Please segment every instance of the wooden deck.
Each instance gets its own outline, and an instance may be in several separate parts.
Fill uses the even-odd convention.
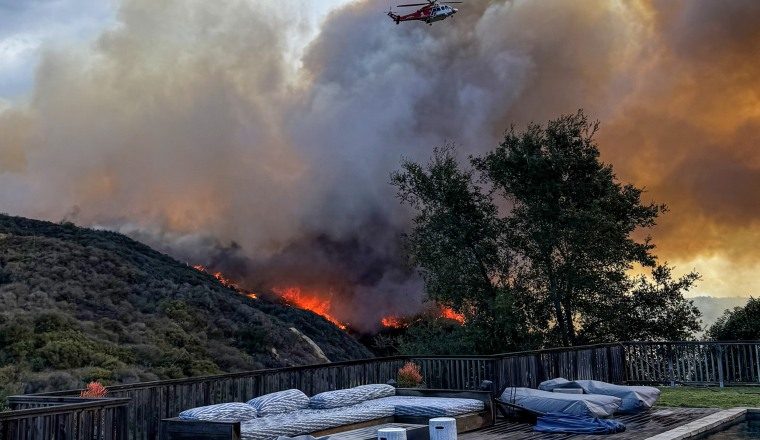
[[[626,432],[603,436],[595,435],[552,434],[533,432],[533,426],[526,423],[517,423],[499,417],[494,426],[482,430],[461,434],[458,440],[557,440],[561,439],[584,440],[594,440],[607,439],[622,440],[645,439],[701,418],[719,411],[718,409],[702,408],[656,408],[644,413],[615,417],[626,425]]]

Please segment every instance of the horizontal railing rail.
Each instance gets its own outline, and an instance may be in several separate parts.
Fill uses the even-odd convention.
[[[277,368],[209,376],[109,386],[109,395],[129,402],[124,412],[129,424],[128,438],[136,440],[157,440],[160,419],[175,416],[184,409],[217,403],[248,400],[259,395],[290,388],[298,388],[310,395],[324,391],[372,383],[384,383],[395,377],[399,368],[410,361],[419,365],[425,385],[430,388],[451,389],[477,389],[485,379],[491,382],[495,393],[507,387],[519,386],[536,388],[541,381],[555,377],[601,380],[614,383],[691,384],[726,385],[760,383],[760,342],[702,342],[683,341],[679,342],[623,342],[478,356],[397,356],[294,367]],[[80,392],[73,390],[27,396],[33,399],[37,397],[71,399]]]
[[[129,436],[129,421],[127,417],[127,410],[130,399],[120,398],[86,399],[72,397],[23,396],[12,396],[8,400],[11,411],[0,412],[0,440],[127,440]]]
[[[682,341],[680,342],[634,342],[626,343],[626,355],[628,359],[626,366],[626,381],[633,383],[667,384],[671,385],[682,384],[716,385],[723,387],[727,385],[760,385],[760,341],[732,341],[728,342],[712,341]]]

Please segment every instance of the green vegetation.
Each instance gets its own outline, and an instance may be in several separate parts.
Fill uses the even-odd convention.
[[[461,165],[452,147],[439,148],[426,166],[407,160],[391,178],[401,201],[415,209],[414,225],[404,239],[411,264],[421,269],[428,297],[467,316],[463,329],[421,320],[396,343],[401,350],[445,354],[484,353],[624,340],[682,340],[699,330],[699,311],[683,295],[700,276],[694,272],[674,280],[670,267],[658,264],[651,241],[641,233],[655,224],[657,218],[667,207],[642,201],[643,189],[619,182],[611,166],[600,161],[598,148],[593,138],[598,126],[580,112],[550,121],[545,125],[532,124],[523,132],[509,130],[498,148],[479,157],[470,157],[467,165]],[[648,269],[648,276],[630,276],[633,267]],[[455,341],[442,345],[437,341]]]
[[[716,340],[760,340],[760,300],[752,298],[750,298],[745,306],[741,307],[737,307],[732,310],[726,310],[722,316],[707,330],[707,336]]]
[[[656,405],[662,406],[685,407],[724,408],[737,407],[760,407],[760,388],[746,387],[709,388],[697,387],[661,387],[662,394]]]
[[[322,318],[310,312],[247,297],[223,286],[214,278],[119,234],[15,217],[0,215],[0,399],[11,393],[77,388],[92,380],[100,380],[107,384],[172,378],[323,362],[303,337],[290,330],[292,326],[317,343],[331,360],[337,361],[370,356],[369,352],[355,340]]]

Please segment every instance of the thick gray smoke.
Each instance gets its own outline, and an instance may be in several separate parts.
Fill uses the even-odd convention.
[[[36,89],[29,102],[0,112],[0,211],[121,230],[190,262],[210,265],[245,281],[252,290],[299,285],[332,300],[334,314],[362,330],[371,329],[383,315],[413,311],[423,297],[420,280],[402,264],[397,237],[409,221],[409,213],[395,201],[387,179],[402,157],[425,161],[432,148],[452,140],[464,155],[492,148],[509,125],[543,120],[582,108],[603,121],[603,149],[623,177],[654,188],[654,197],[684,214],[699,209],[698,184],[687,178],[674,188],[662,183],[669,173],[680,174],[681,155],[669,157],[662,150],[684,151],[677,141],[679,131],[701,139],[693,147],[707,161],[721,140],[735,141],[739,127],[758,122],[760,115],[747,109],[713,123],[708,112],[694,109],[690,103],[708,101],[713,90],[688,89],[672,75],[690,77],[712,59],[721,66],[740,59],[748,73],[757,72],[757,58],[739,58],[758,44],[731,44],[732,57],[688,45],[692,35],[711,42],[708,30],[694,31],[709,2],[469,1],[455,18],[431,27],[418,23],[393,24],[385,15],[386,2],[360,0],[330,14],[308,47],[297,49],[310,30],[299,1],[259,2],[239,0],[122,0],[117,24],[88,46],[48,50],[37,73]],[[734,41],[732,22],[757,23],[757,3],[733,1],[737,14],[710,14],[716,37]],[[704,261],[701,245],[694,244],[686,251],[667,242],[671,225],[658,237],[674,262]],[[728,185],[736,174],[749,184],[758,184],[757,150],[743,149],[744,172],[719,175]],[[737,223],[747,235],[760,230],[752,219],[707,217],[699,219],[718,228]],[[710,236],[711,258],[748,258],[721,253],[720,238]],[[741,79],[743,87],[758,93],[758,74]],[[693,116],[705,123],[697,128],[672,122]],[[757,33],[742,25],[743,38],[758,43]],[[737,197],[737,204],[756,204],[756,194]],[[642,153],[666,162],[655,170]],[[743,101],[738,92],[729,96],[735,109]],[[668,102],[669,93],[683,98]],[[654,130],[636,125],[646,121]]]

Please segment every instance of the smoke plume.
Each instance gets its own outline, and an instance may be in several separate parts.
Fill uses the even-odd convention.
[[[408,312],[418,306],[423,296],[419,278],[402,263],[398,236],[409,223],[409,213],[395,201],[387,177],[403,157],[425,161],[433,147],[452,140],[464,155],[494,148],[508,125],[544,120],[582,108],[603,122],[599,138],[604,159],[614,164],[620,178],[648,187],[648,196],[672,208],[654,234],[662,257],[687,269],[705,272],[701,294],[748,295],[757,281],[756,245],[760,236],[760,154],[757,148],[760,124],[760,4],[752,0],[719,2],[657,1],[468,1],[454,18],[431,27],[418,23],[393,24],[383,13],[388,5],[374,0],[356,1],[334,11],[314,30],[299,1],[122,0],[116,24],[87,45],[47,49],[37,73],[33,97],[0,111],[0,210],[32,217],[71,221],[123,231],[188,261],[223,269],[256,290],[298,285],[331,299],[335,315],[361,329],[372,329],[383,315]]]

